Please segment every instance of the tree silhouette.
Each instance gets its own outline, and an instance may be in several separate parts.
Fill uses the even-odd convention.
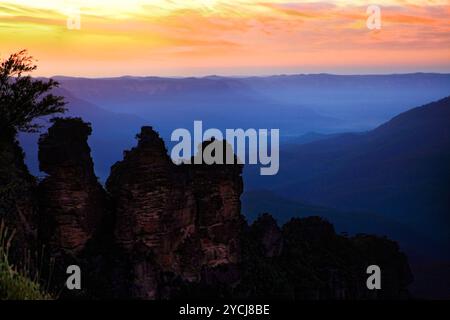
[[[37,118],[50,115],[57,113],[63,113],[66,109],[63,97],[52,94],[51,90],[59,86],[58,82],[51,79],[47,80],[34,79],[28,74],[37,69],[33,59],[26,50],[15,53],[5,60],[1,62],[0,67],[0,130],[6,130],[10,132],[16,133],[20,131],[25,132],[36,132],[41,126],[33,121]]]

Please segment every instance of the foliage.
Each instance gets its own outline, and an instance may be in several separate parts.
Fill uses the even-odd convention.
[[[9,232],[3,221],[0,224],[0,300],[48,300],[52,299],[51,295],[42,291],[38,282],[29,278],[25,272],[21,272],[11,265],[8,259],[8,253],[11,242],[14,236],[14,232]]]
[[[28,74],[37,68],[33,61],[33,57],[29,56],[26,50],[15,53],[5,60],[0,63],[0,126],[1,130],[10,130],[28,132],[33,132],[39,129],[40,125],[34,122],[35,119],[57,113],[61,113],[65,111],[65,105],[64,98],[50,93],[52,89],[58,87],[58,82],[51,79],[45,80],[34,79]]]

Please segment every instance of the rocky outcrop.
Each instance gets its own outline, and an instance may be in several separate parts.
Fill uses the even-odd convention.
[[[273,257],[277,257],[281,255],[283,247],[283,237],[282,232],[275,219],[269,214],[265,213],[258,218],[252,225],[250,230],[252,238],[256,240],[261,246],[262,254],[266,257],[272,258]]]
[[[238,262],[238,243],[240,211],[240,196],[242,192],[242,167],[238,165],[223,166],[217,165],[175,165],[169,157],[163,141],[151,127],[143,127],[138,137],[138,146],[129,151],[125,152],[123,161],[117,163],[112,167],[111,174],[106,185],[114,203],[116,222],[114,233],[118,245],[128,257],[133,280],[132,295],[143,298],[154,298],[158,296],[158,286],[157,275],[168,272],[179,276],[185,281],[194,282],[200,280],[202,268],[210,268]],[[145,252],[148,259],[135,260],[136,252]]]
[[[50,256],[56,260],[56,281],[59,291],[65,282],[65,268],[70,264],[78,264],[83,270],[83,290],[75,293],[64,291],[59,297],[164,299],[189,297],[193,298],[342,299],[407,298],[407,286],[412,281],[407,259],[400,251],[396,243],[384,238],[364,235],[349,237],[336,234],[332,225],[319,217],[293,219],[281,228],[270,214],[264,214],[250,226],[242,219],[240,197],[243,190],[242,165],[202,164],[174,164],[169,157],[163,141],[151,127],[142,127],[136,147],[124,153],[124,158],[113,166],[105,189],[99,184],[95,175],[87,139],[91,132],[90,126],[79,119],[56,119],[47,134],[41,136],[39,144],[40,167],[47,175],[38,187],[39,209],[39,238],[50,250]],[[372,264],[379,265],[383,271],[383,290],[379,292],[368,291],[365,286],[367,277],[366,268]],[[213,146],[226,149],[229,145],[220,141],[213,140],[203,143],[200,150]]]
[[[30,254],[36,250],[37,230],[37,206],[35,194],[36,188],[36,180],[29,172],[24,161],[24,154],[16,138],[16,133],[14,130],[2,127],[0,130],[0,223],[2,222],[9,228],[9,237],[14,231],[10,251],[10,259],[13,264],[20,267],[25,257],[30,258]]]
[[[204,255],[202,259],[202,264],[212,267],[224,264],[238,263],[240,254],[238,241],[241,230],[241,203],[240,199],[243,189],[242,171],[243,167],[235,158],[235,164],[219,164],[184,165],[184,169],[188,171],[190,177],[196,205],[196,225],[198,232],[202,251]],[[225,142],[212,139],[203,143],[201,150],[205,150],[208,146],[212,144],[214,148],[221,148],[223,152],[223,157],[226,158],[226,149],[232,148]],[[226,163],[223,159],[222,163]]]
[[[39,153],[40,169],[48,175],[39,185],[40,215],[40,226],[39,231],[42,241],[52,248],[75,255],[79,254],[85,247],[87,242],[94,236],[106,214],[107,202],[106,194],[95,175],[87,139],[91,132],[91,127],[80,119],[56,119],[47,134],[42,135],[39,141]]]
[[[413,280],[406,256],[399,249],[397,243],[382,237],[363,235],[349,237],[336,234],[332,225],[327,221],[319,217],[297,218],[290,221],[282,227],[280,234],[272,218],[267,214],[262,216],[250,226],[244,234],[242,272],[240,284],[233,296],[273,299],[285,298],[299,300],[336,299],[404,299],[409,297],[407,287]],[[365,283],[368,277],[366,270],[369,265],[378,265],[382,271],[382,290],[368,290]],[[280,248],[279,244],[282,240],[283,246],[276,256],[267,255],[268,249]]]

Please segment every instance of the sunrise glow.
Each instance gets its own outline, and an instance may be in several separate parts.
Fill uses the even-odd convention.
[[[107,76],[124,75],[171,75],[175,76],[213,74],[241,75],[246,74],[303,73],[329,72],[334,73],[377,73],[425,71],[450,72],[450,0],[427,1],[381,0],[376,2],[382,9],[382,29],[370,31],[366,26],[368,1],[300,1],[272,0],[264,1],[242,0],[131,0],[127,1],[111,0],[2,0],[0,4],[0,57],[25,48],[39,60],[39,75]],[[68,29],[67,22],[74,13],[80,12],[80,29]]]

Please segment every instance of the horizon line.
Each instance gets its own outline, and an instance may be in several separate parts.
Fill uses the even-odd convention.
[[[370,76],[395,76],[418,75],[450,75],[450,72],[436,72],[419,71],[415,72],[381,73],[358,73],[352,74],[330,73],[325,72],[313,73],[285,73],[261,75],[243,74],[245,75],[223,75],[217,74],[195,75],[164,76],[162,75],[129,75],[129,74],[113,76],[74,76],[66,75],[40,76],[36,76],[36,78],[63,78],[100,80],[101,79],[105,80],[109,79],[132,78],[141,79],[148,78],[171,79],[194,79],[217,78],[262,78],[279,77],[302,76],[332,76],[347,77]]]

